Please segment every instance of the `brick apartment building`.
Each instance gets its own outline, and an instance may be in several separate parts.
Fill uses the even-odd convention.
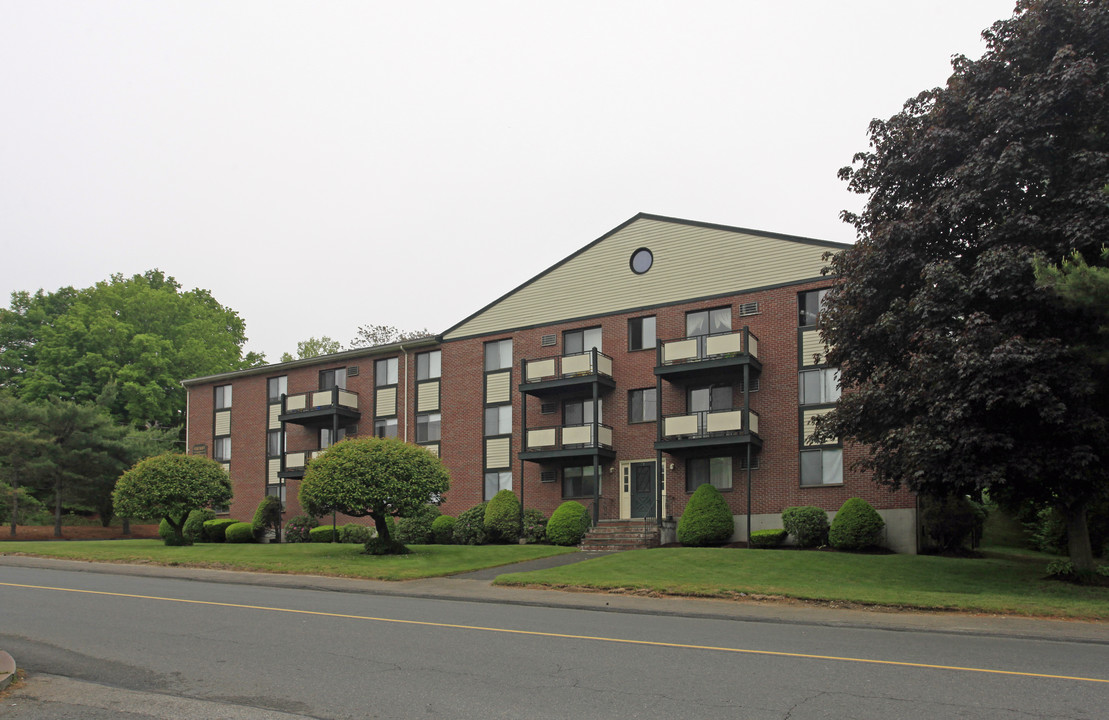
[[[848,497],[863,497],[887,520],[887,546],[904,553],[916,550],[916,500],[908,491],[891,492],[849,467],[863,450],[851,445],[809,443],[811,417],[831,409],[839,395],[835,369],[822,364],[822,347],[815,326],[824,287],[822,254],[845,247],[836,243],[640,214],[436,336],[183,381],[188,391],[188,441],[190,450],[225,463],[234,484],[233,516],[248,517],[265,494],[282,496],[288,517],[301,512],[296,495],[307,461],[336,441],[359,435],[397,436],[441,457],[453,478],[441,510],[455,515],[506,488],[548,515],[565,499],[579,500],[599,521],[641,518],[667,541],[694,488],[708,481],[720,489],[735,517],[738,541],[751,530],[781,526],[780,511],[791,505],[815,505],[834,512]]]

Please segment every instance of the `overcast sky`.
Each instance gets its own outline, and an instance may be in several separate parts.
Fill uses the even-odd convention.
[[[897,113],[907,98],[947,80],[952,54],[981,55],[981,30],[1011,14],[1015,0],[860,1],[574,1],[206,2],[0,0],[0,234],[4,248],[0,292],[89,286],[116,273],[131,275],[157,266],[189,288],[203,287],[246,320],[250,348],[274,360],[308,336],[327,335],[346,344],[363,323],[441,331],[641,211],[843,242],[855,237],[838,212],[861,205],[835,174],[866,146],[868,121]]]

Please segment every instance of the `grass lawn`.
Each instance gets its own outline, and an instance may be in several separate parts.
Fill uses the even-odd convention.
[[[756,550],[721,548],[665,548],[625,552],[543,571],[501,575],[495,582],[502,585],[527,585],[655,592],[664,594],[730,598],[742,593],[812,600],[882,605],[916,609],[932,609],[1109,620],[1109,587],[1083,587],[1044,579],[1046,565],[1053,556],[1022,550],[996,547],[987,549],[981,559],[902,555],[873,555],[791,550]]]
[[[116,541],[6,542],[0,545],[0,554],[19,554],[44,557],[106,562],[155,564],[159,565],[346,577],[384,580],[404,580],[449,575],[546,557],[576,551],[572,548],[543,545],[490,545],[486,546],[410,545],[411,554],[402,556],[364,556],[361,544],[302,543],[290,544],[238,544],[202,543],[187,547],[167,547],[159,540],[120,540]]]

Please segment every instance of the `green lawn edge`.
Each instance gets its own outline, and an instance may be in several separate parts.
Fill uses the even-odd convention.
[[[813,603],[878,607],[906,610],[981,613],[1103,621],[1109,620],[1109,587],[1078,586],[1047,578],[1046,567],[1053,555],[1002,548],[987,548],[980,558],[957,558],[921,555],[887,554],[876,555],[794,550],[755,550],[728,548],[661,548],[623,552],[546,570],[500,575],[494,582],[499,585],[728,599],[783,598]]]
[[[9,541],[0,546],[0,554],[96,562],[154,565],[174,567],[324,576],[391,581],[399,581],[446,576],[518,563],[578,551],[574,548],[543,545],[494,545],[472,546],[444,545],[409,545],[410,554],[394,556],[374,556],[363,554],[360,544],[305,543],[285,544],[242,544],[200,543],[185,547],[168,547],[159,540],[95,540],[88,541]]]

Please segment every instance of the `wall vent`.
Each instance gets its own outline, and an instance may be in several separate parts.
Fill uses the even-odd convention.
[[[759,302],[752,302],[739,305],[738,308],[738,316],[745,316],[759,314]]]
[[[554,483],[557,479],[557,472],[553,470],[541,471],[541,483]]]
[[[557,413],[558,409],[558,402],[552,402],[550,403],[542,403],[540,409],[541,414],[548,415]]]
[[[347,373],[346,373],[348,377],[357,376],[359,375],[359,366],[348,366],[347,369]]]
[[[542,335],[541,342],[541,346],[546,347],[555,346],[557,341],[557,336],[553,334]]]

